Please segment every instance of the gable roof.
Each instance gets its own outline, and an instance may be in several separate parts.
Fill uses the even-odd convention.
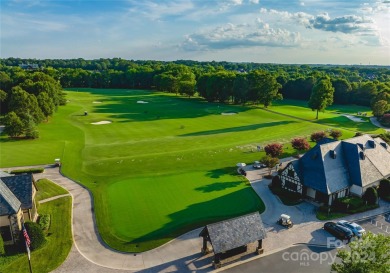
[[[20,208],[21,207],[21,203],[5,184],[4,182],[0,180],[0,216],[16,214]]]
[[[368,135],[364,135],[341,141],[338,141],[319,143],[298,160],[300,164],[294,163],[294,168],[296,171],[299,164],[299,176],[303,178],[303,184],[326,194],[330,194],[346,188],[354,184],[363,187],[390,175],[390,148],[381,138],[373,139]]]
[[[12,174],[6,173],[8,172],[2,171],[0,169],[0,178],[3,177],[12,176]]]
[[[1,177],[0,179],[13,194],[21,203],[22,210],[23,209],[28,209],[32,208],[32,195],[33,179],[32,174],[23,174],[19,175],[15,175],[13,176]]]
[[[211,244],[212,244],[214,253],[219,253],[242,246],[255,241],[263,239],[266,237],[266,233],[259,212],[253,213],[208,225],[204,228],[200,234],[200,236],[206,236],[206,232],[208,234]]]

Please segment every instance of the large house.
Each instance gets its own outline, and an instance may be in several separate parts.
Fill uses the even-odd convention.
[[[19,234],[22,228],[23,221],[36,221],[37,217],[38,217],[35,200],[36,188],[32,174],[11,175],[0,171],[0,232],[5,243],[15,243],[18,239]]]
[[[345,140],[339,141],[326,139],[319,143],[300,158],[289,163],[280,175],[282,187],[290,191],[300,193],[305,197],[329,205],[336,199],[349,195],[362,196],[365,192],[367,188],[378,185],[381,179],[390,177],[390,146],[385,143],[382,139],[378,138],[374,139],[368,135],[364,135]]]

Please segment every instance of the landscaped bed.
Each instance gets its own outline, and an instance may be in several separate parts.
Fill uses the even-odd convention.
[[[137,252],[155,247],[187,231],[205,224],[251,212],[264,210],[263,203],[253,190],[241,177],[228,168],[239,162],[252,162],[262,157],[264,152],[256,152],[256,145],[279,141],[286,144],[295,136],[306,136],[315,131],[328,129],[330,125],[304,121],[265,111],[256,107],[247,107],[205,102],[196,98],[189,99],[162,93],[138,90],[109,90],[82,89],[67,92],[69,102],[67,106],[61,107],[50,122],[39,125],[40,138],[33,141],[9,141],[2,135],[0,162],[11,166],[46,164],[56,158],[61,158],[62,170],[68,176],[89,188],[93,194],[98,227],[103,239],[111,246],[119,250]],[[340,121],[336,126],[343,131],[343,137],[350,137],[355,134]],[[110,125],[96,126],[90,123],[105,120],[113,121]],[[227,117],[220,113],[239,113]],[[87,116],[83,115],[84,111],[88,112]],[[93,101],[102,102],[96,105]],[[150,102],[145,104],[136,101]],[[290,154],[296,153],[291,149]]]

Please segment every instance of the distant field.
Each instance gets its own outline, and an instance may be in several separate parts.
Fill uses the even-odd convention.
[[[318,123],[309,122],[252,107],[232,106],[215,103],[207,103],[198,99],[190,99],[162,93],[137,90],[81,89],[67,92],[68,105],[60,108],[50,123],[39,125],[40,139],[32,141],[9,141],[2,135],[0,162],[0,167],[53,163],[54,158],[61,158],[64,173],[90,188],[94,196],[98,227],[103,238],[110,246],[123,251],[143,251],[159,245],[184,232],[207,223],[258,210],[263,211],[265,206],[255,193],[235,171],[235,163],[240,162],[249,163],[259,159],[264,153],[255,152],[257,146],[277,141],[287,143],[295,136],[307,136],[315,130],[325,130],[334,126],[343,130],[343,137],[353,137],[355,128],[365,132],[376,132],[381,131],[367,123],[363,126],[350,123],[338,115],[329,112],[326,117],[321,115]],[[315,116],[313,112],[301,106],[294,107],[278,104],[269,109],[285,114],[308,119],[308,114]],[[110,120],[111,124],[97,125],[91,123]],[[286,154],[293,153],[291,147]],[[84,110],[89,114],[84,116]]]

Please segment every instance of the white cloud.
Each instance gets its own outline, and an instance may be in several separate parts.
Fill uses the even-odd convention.
[[[287,30],[278,28],[274,29],[260,19],[254,24],[228,24],[210,30],[192,34],[191,35],[187,35],[185,40],[181,45],[182,48],[186,50],[213,50],[234,48],[241,47],[239,48],[264,46],[283,47],[291,47],[298,46],[301,39],[300,33],[295,32],[291,32]]]
[[[254,4],[259,4],[259,0],[249,0],[249,3]]]

